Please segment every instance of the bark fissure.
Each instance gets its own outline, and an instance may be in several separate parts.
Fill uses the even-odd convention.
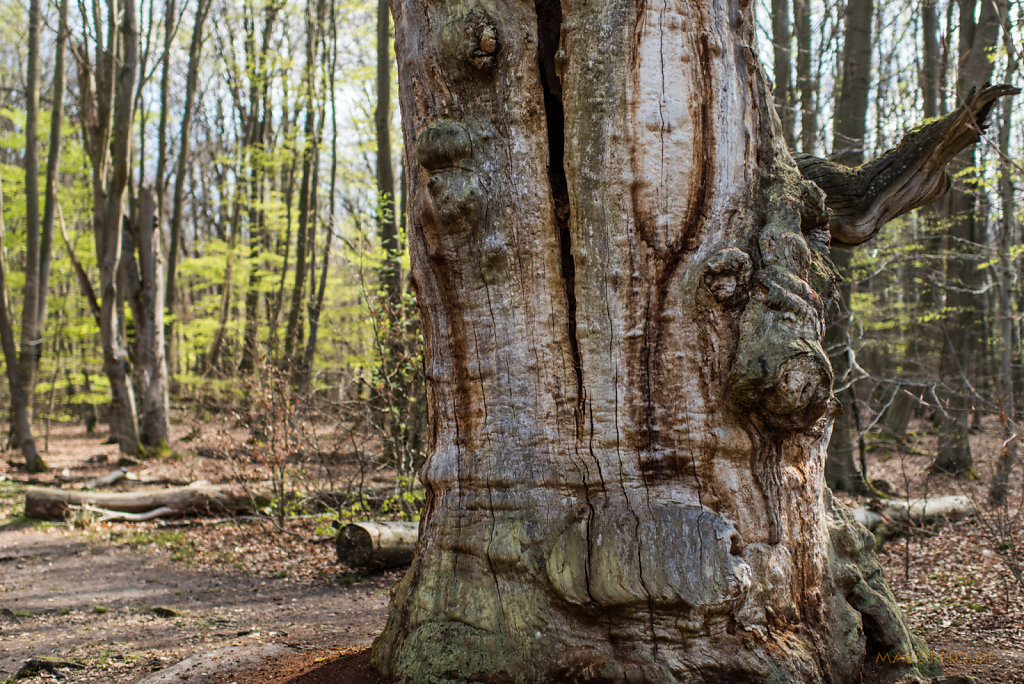
[[[538,63],[548,141],[548,180],[553,201],[554,225],[557,232],[560,255],[560,267],[566,303],[566,332],[576,381],[577,401],[576,422],[578,439],[583,437],[585,396],[579,344],[577,335],[575,269],[571,234],[569,229],[570,213],[568,190],[564,166],[564,112],[561,97],[561,89],[556,62],[560,39],[562,20],[560,0],[537,0]]]

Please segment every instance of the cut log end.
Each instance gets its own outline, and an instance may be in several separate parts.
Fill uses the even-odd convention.
[[[349,567],[367,570],[377,570],[405,566],[412,562],[418,536],[418,523],[412,522],[365,522],[349,524],[340,529],[336,537],[336,552],[339,561]]]

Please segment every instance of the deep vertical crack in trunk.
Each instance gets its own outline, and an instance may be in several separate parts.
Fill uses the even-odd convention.
[[[548,176],[553,204],[555,227],[558,233],[561,273],[566,299],[566,329],[577,387],[577,438],[583,434],[584,414],[584,398],[581,360],[577,332],[575,281],[575,265],[569,228],[570,208],[564,164],[564,114],[559,76],[556,72],[556,54],[559,48],[562,17],[560,0],[537,0],[536,4],[538,36],[538,63],[543,91],[549,155]]]

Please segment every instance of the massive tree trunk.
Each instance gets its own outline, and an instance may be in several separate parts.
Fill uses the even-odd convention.
[[[909,633],[871,553],[871,537],[830,497],[822,476],[832,413],[832,371],[820,344],[826,303],[835,293],[835,273],[827,254],[830,229],[851,246],[947,183],[924,129],[900,157],[854,170],[808,159],[822,182],[857,192],[830,225],[821,190],[802,179],[788,154],[752,44],[751,6],[738,0],[717,3],[679,2],[648,7],[618,0],[504,5],[427,1],[393,3],[409,177],[411,263],[423,319],[432,452],[420,475],[428,491],[416,561],[394,593],[389,622],[373,649],[375,665],[397,681],[858,681],[866,653],[890,650],[910,675],[929,668],[913,656],[925,647]]]

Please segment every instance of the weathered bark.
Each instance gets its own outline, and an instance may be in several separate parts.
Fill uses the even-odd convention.
[[[348,524],[339,530],[336,537],[336,553],[339,561],[350,567],[366,569],[381,569],[405,566],[412,562],[418,536],[418,523],[385,521]]]
[[[253,499],[249,493],[236,486],[216,485],[190,485],[190,486],[151,491],[107,493],[97,493],[42,487],[27,487],[25,501],[25,515],[34,518],[56,520],[64,518],[71,505],[90,505],[109,510],[131,513],[143,513],[164,507],[172,509],[180,515],[204,513],[212,510],[247,511],[252,509]]]
[[[619,0],[500,5],[426,1],[393,3],[410,189],[410,245],[413,275],[423,319],[432,452],[420,475],[427,491],[417,558],[395,592],[387,627],[373,647],[375,665],[396,681],[755,681],[858,682],[865,655],[876,650],[913,655],[924,648],[907,630],[873,556],[871,536],[831,499],[822,474],[832,408],[832,372],[820,343],[835,274],[827,256],[828,220],[821,191],[801,179],[786,151],[764,79],[754,55],[750,4],[681,2],[653,7]]]
[[[125,254],[122,259],[123,276],[122,281],[125,285],[125,297],[132,309],[135,328],[133,378],[139,417],[139,440],[143,447],[165,447],[169,442],[169,390],[164,331],[164,279],[163,258],[158,227],[157,199],[153,189],[145,188],[140,190],[135,223],[125,235]]]
[[[28,470],[32,472],[41,472],[46,470],[46,466],[39,454],[33,438],[29,414],[24,395],[20,390],[22,385],[16,344],[10,312],[6,279],[5,256],[3,245],[4,227],[2,212],[3,207],[2,178],[0,178],[0,345],[3,353],[11,399],[11,421]]]

